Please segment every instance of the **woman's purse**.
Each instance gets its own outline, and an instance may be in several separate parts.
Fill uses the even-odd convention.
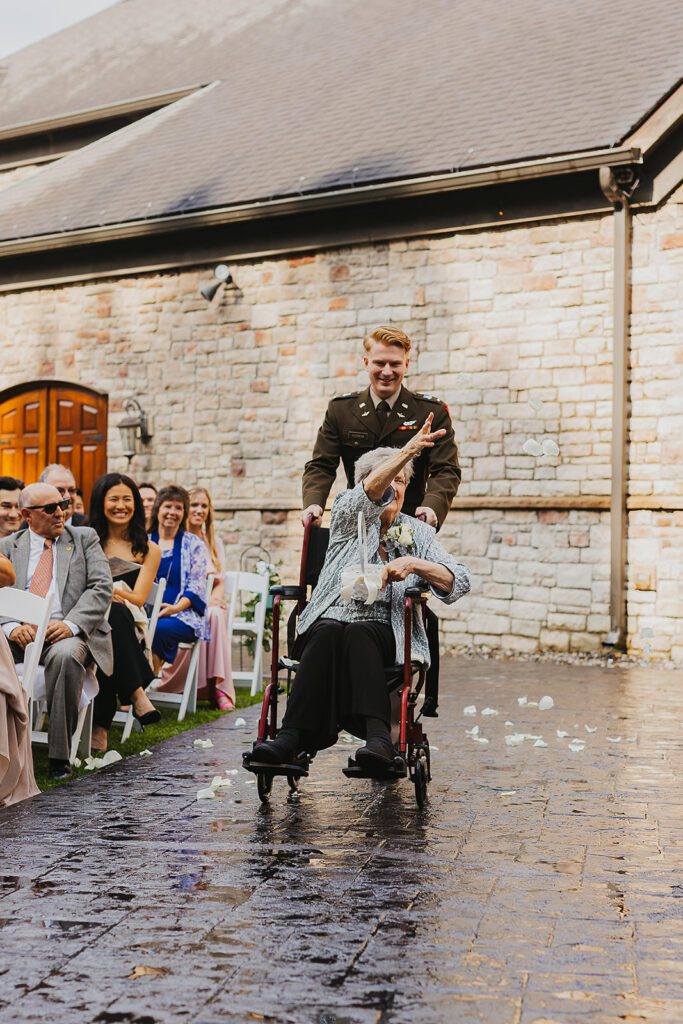
[[[376,601],[381,591],[381,581],[383,565],[368,564],[367,541],[367,534],[364,514],[360,510],[358,517],[359,564],[354,564],[343,569],[341,573],[341,599],[346,600],[355,600],[370,606]]]

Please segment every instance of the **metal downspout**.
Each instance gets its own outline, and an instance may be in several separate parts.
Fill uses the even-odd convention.
[[[627,641],[626,590],[627,498],[627,445],[630,291],[629,278],[631,247],[631,214],[629,199],[638,182],[632,169],[616,170],[605,166],[599,170],[600,187],[614,209],[613,310],[613,364],[610,527],[610,629],[603,644],[624,649]]]

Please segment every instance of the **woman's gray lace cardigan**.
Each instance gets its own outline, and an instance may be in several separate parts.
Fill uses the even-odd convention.
[[[341,586],[341,572],[346,567],[359,562],[357,526],[359,511],[364,511],[366,521],[369,559],[378,551],[380,536],[380,517],[384,508],[393,498],[393,489],[389,488],[381,503],[376,503],[367,496],[362,483],[337,495],[332,508],[329,545],[323,569],[310,602],[298,620],[298,632],[303,634],[315,620],[325,615],[326,610],[339,602]],[[437,540],[434,528],[401,512],[394,522],[409,525],[414,537],[412,546],[388,546],[389,558],[408,555],[443,565],[452,572],[454,579],[451,591],[446,594],[431,586],[432,593],[446,604],[451,604],[470,590],[470,577],[468,569],[452,557]],[[398,664],[402,662],[404,646],[404,609],[406,588],[417,585],[419,577],[412,573],[406,580],[391,583],[391,622],[394,633]],[[412,660],[430,665],[429,649],[421,615],[416,613],[413,618],[412,639]]]

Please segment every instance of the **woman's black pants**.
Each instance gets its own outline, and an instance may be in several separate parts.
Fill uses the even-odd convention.
[[[97,676],[100,689],[93,702],[93,723],[108,730],[117,708],[117,697],[122,705],[131,704],[131,694],[140,687],[147,687],[154,677],[154,673],[146,657],[135,627],[135,622],[129,609],[122,603],[112,602],[109,615],[113,652],[114,670],[112,676],[106,676],[98,667]]]
[[[390,727],[390,702],[385,677],[385,669],[395,665],[395,647],[393,631],[390,625],[376,621],[342,622],[332,619],[320,618],[299,636],[295,653],[300,661],[281,727],[300,731],[303,748],[311,750],[322,749],[335,743],[340,728],[345,728],[359,736],[365,736],[364,720],[369,717],[381,719]]]

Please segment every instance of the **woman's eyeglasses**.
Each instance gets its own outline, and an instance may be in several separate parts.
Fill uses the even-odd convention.
[[[71,504],[70,499],[65,499],[58,502],[54,502],[41,505],[30,506],[26,506],[27,509],[32,510],[43,510],[48,515],[52,515],[56,512],[57,508],[61,509],[63,511],[67,511]]]

